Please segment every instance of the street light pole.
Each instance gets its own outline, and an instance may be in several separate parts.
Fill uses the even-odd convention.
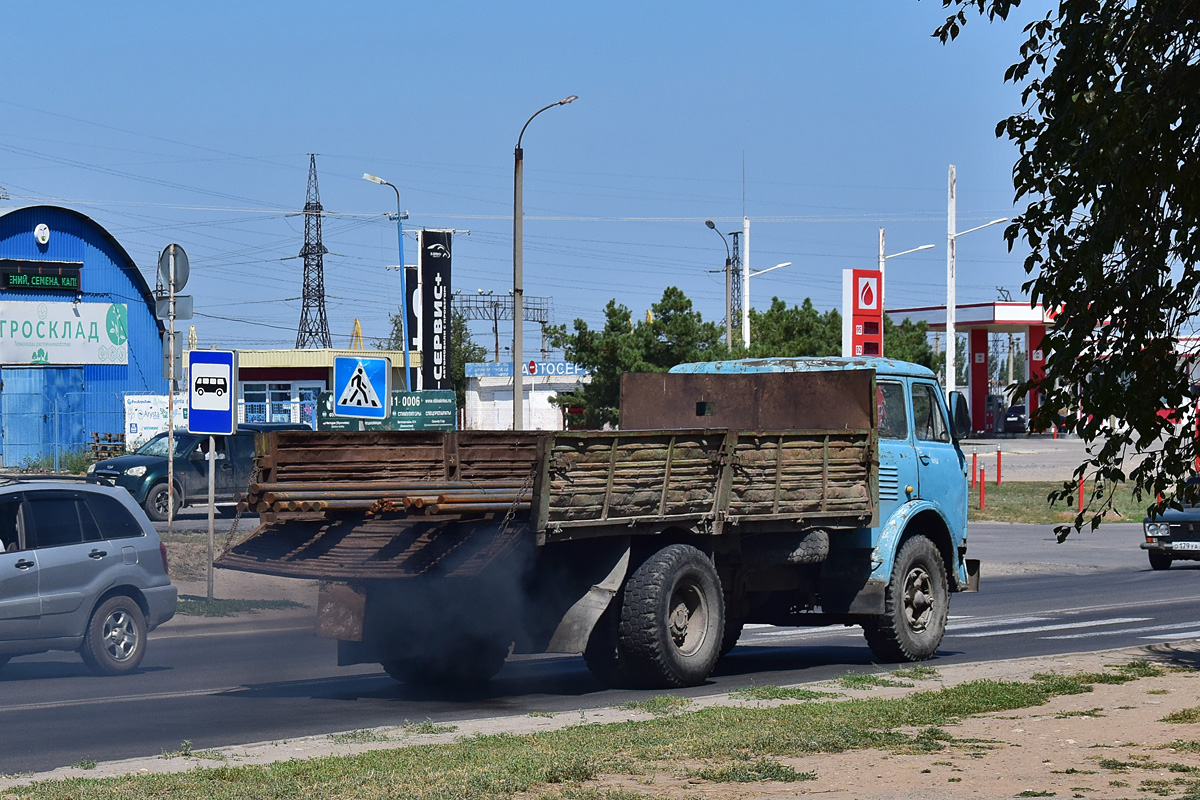
[[[887,259],[909,254],[915,252],[934,248],[934,244],[923,245],[912,249],[889,255],[885,255],[885,229],[881,227],[879,233],[878,270],[880,274],[879,287],[881,319],[886,312],[885,299],[886,284],[885,279],[885,263]],[[880,333],[881,355],[883,354],[883,329],[881,325]]]
[[[759,276],[774,270],[790,266],[793,262],[790,261],[781,263],[763,270],[751,272],[743,266],[744,279],[743,292],[743,340],[747,351],[750,345],[750,335],[748,305],[750,278]],[[748,218],[745,223],[748,225]]]
[[[744,217],[743,222],[741,258],[742,258],[742,338],[744,347],[748,349],[750,345],[750,295],[749,286],[751,274],[750,269],[750,221],[748,217]]]
[[[725,340],[727,348],[732,351],[732,330],[733,326],[732,317],[732,261],[727,238],[716,227],[712,219],[706,219],[705,224],[708,228],[717,232],[725,245],[727,256],[724,269],[725,277]]]
[[[396,218],[397,222],[400,278],[402,295],[400,308],[403,360],[403,383],[405,391],[411,390],[409,383],[410,377],[410,348],[411,342],[408,329],[408,314],[409,298],[404,260],[402,220],[408,217],[407,213],[401,211],[400,193],[395,185],[377,176],[364,172],[363,179],[377,184],[389,186],[395,191],[397,204]]]
[[[522,349],[523,325],[523,153],[521,142],[525,130],[535,117],[553,107],[570,103],[578,98],[575,94],[544,107],[532,115],[521,129],[514,152],[514,203],[513,226],[513,308],[514,316],[513,339],[513,431],[523,430],[523,377],[521,372],[523,357]]]
[[[947,351],[945,384],[947,396],[956,389],[956,333],[955,329],[956,315],[956,240],[960,236],[998,224],[1008,222],[1008,218],[999,218],[967,230],[956,232],[956,172],[955,165],[951,164],[949,168],[948,184],[947,279],[946,343]]]

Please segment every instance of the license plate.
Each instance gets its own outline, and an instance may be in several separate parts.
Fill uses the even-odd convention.
[[[1176,550],[1195,551],[1200,550],[1200,541],[1181,541],[1172,543],[1172,549]]]

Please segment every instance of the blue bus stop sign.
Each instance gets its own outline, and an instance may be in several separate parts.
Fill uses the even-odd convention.
[[[391,370],[390,359],[383,357],[335,357],[334,364],[333,416],[378,420],[386,419],[390,411],[391,387]]]
[[[188,432],[205,435],[230,435],[237,429],[235,394],[236,388],[236,361],[234,352],[224,351],[192,350],[189,354]]]

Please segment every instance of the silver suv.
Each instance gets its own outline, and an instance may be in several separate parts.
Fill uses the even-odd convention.
[[[136,669],[145,653],[147,634],[175,614],[178,592],[169,580],[166,549],[145,514],[126,490],[93,482],[0,476],[0,667],[13,657],[55,650],[78,650],[86,665],[96,674],[119,675]]]

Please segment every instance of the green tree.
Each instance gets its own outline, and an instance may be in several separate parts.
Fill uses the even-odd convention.
[[[836,309],[821,313],[815,309],[810,299],[806,297],[801,305],[788,307],[784,301],[774,296],[769,308],[762,312],[750,309],[751,344],[749,351],[750,357],[758,358],[820,356],[835,356],[841,353],[842,322],[841,315]]]
[[[460,312],[452,310],[450,321],[450,374],[452,387],[455,392],[457,408],[462,409],[465,405],[465,392],[466,386],[465,363],[485,360],[487,356],[487,348],[474,342],[466,316]],[[401,350],[403,339],[400,314],[388,315],[393,328],[388,339],[374,342],[375,349],[392,350]]]
[[[1096,478],[1110,490],[1096,492],[1086,514],[1077,516],[1073,529],[1098,525],[1118,483],[1132,482],[1137,496],[1152,504],[1156,495],[1180,492],[1198,454],[1193,404],[1179,427],[1157,415],[1158,409],[1181,407],[1190,385],[1188,370],[1178,353],[1180,336],[1195,329],[1200,306],[1200,39],[1200,5],[1194,0],[1060,0],[1055,9],[1025,27],[1026,39],[1004,78],[1022,87],[1022,109],[998,124],[996,132],[1016,143],[1019,155],[1013,171],[1016,201],[1025,207],[1004,233],[1012,249],[1020,239],[1029,247],[1025,262],[1031,299],[1056,312],[1056,320],[1042,344],[1047,360],[1045,376],[1028,384],[1045,398],[1032,425],[1046,429],[1059,408],[1080,409],[1066,423],[1090,444],[1087,459],[1076,469],[1075,478]],[[952,14],[934,34],[944,42],[957,37],[971,12],[1005,20],[1021,0],[942,0]],[[1138,463],[1127,474],[1125,456]]]
[[[884,315],[883,325],[884,337],[884,355],[889,358],[912,362],[935,370],[944,364],[944,357],[937,359],[928,340],[928,325],[923,321],[915,323],[906,317],[899,325],[894,324],[890,316]]]
[[[564,407],[584,407],[582,419],[572,421],[588,427],[601,427],[606,424],[616,424],[619,415],[620,377],[623,372],[663,372],[678,364],[694,361],[720,360],[730,355],[721,342],[723,332],[717,324],[704,321],[685,294],[676,287],[668,287],[658,303],[653,304],[647,319],[635,321],[629,309],[611,299],[605,308],[605,324],[601,330],[593,330],[582,319],[575,319],[571,333],[563,325],[548,328],[548,338],[553,347],[562,349],[566,359],[586,368],[591,373],[590,381],[575,392],[559,395],[555,402]]]

